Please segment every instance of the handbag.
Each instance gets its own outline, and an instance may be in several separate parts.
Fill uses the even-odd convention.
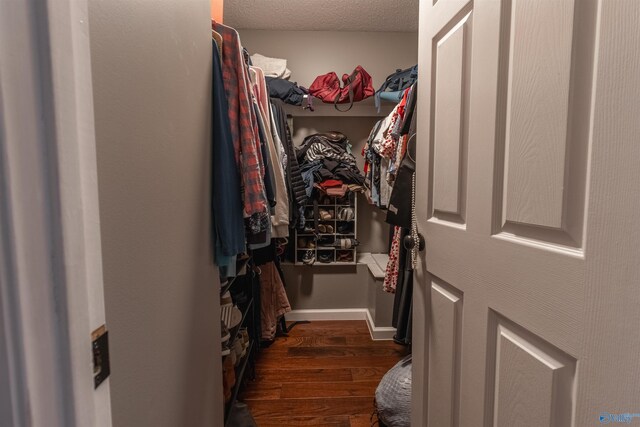
[[[418,66],[416,65],[412,67],[404,70],[398,69],[392,74],[387,77],[382,85],[375,93],[375,105],[380,111],[380,98],[396,102],[395,99],[398,98],[398,102],[401,100],[404,90],[410,87],[417,81],[418,75]]]
[[[317,77],[309,88],[309,93],[326,103],[333,103],[335,108],[339,111],[344,112],[349,111],[352,107],[354,102],[361,101],[373,95],[375,91],[372,85],[372,78],[359,64],[350,75],[344,74],[342,78],[343,85],[334,71]],[[346,110],[342,110],[338,108],[338,104],[346,104],[350,104]]]

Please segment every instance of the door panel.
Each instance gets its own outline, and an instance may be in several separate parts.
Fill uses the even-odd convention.
[[[638,247],[614,258],[591,242],[595,235],[609,249],[626,236],[607,221],[606,208],[592,204],[610,190],[618,197],[606,199],[630,228],[636,211],[629,207],[628,197],[634,197],[634,206],[640,209],[637,193],[629,195],[589,184],[601,180],[612,183],[611,175],[628,176],[629,167],[640,164],[630,132],[624,132],[625,149],[636,154],[636,163],[627,161],[625,170],[619,168],[620,159],[604,168],[594,156],[594,126],[598,102],[599,74],[602,31],[618,32],[611,18],[605,30],[602,25],[605,7],[596,0],[478,0],[472,1],[421,1],[420,26],[417,192],[418,225],[427,241],[415,278],[414,299],[414,410],[412,426],[565,426],[594,424],[599,410],[637,411],[615,405],[589,406],[607,400],[608,394],[598,395],[596,378],[617,377],[640,407],[640,387],[604,363],[605,359],[590,331],[604,332],[598,321],[625,323],[625,314],[598,305],[593,299],[604,294],[602,286],[622,286],[629,292],[616,300],[626,304],[625,297],[640,303],[640,289],[608,279],[596,285],[590,275],[600,270],[629,278],[625,269],[612,273],[610,265],[637,265]],[[620,80],[640,94],[640,85],[612,72],[606,85],[615,85]],[[632,17],[640,15],[640,1],[633,8],[621,1],[618,8],[633,9],[626,32],[630,32]],[[624,55],[640,63],[638,49],[629,49]],[[638,363],[626,358],[624,369],[636,372]],[[640,338],[636,333],[629,348],[640,349]],[[632,46],[640,47],[640,35],[634,34]],[[600,354],[599,365],[589,362],[594,354]],[[632,106],[630,96],[626,106],[637,113],[640,108]],[[630,400],[626,394],[617,392],[618,398]],[[577,412],[588,406],[593,413]],[[610,128],[602,117],[601,127]],[[580,388],[587,381],[590,389]]]
[[[503,41],[508,36],[509,63],[507,83],[505,187],[504,221],[558,229],[562,227],[566,146],[569,104],[573,11],[573,0],[546,1],[504,0],[504,9],[511,9],[511,13],[505,13],[503,27],[509,34],[502,34]]]
[[[584,209],[589,120],[588,112],[591,96],[595,24],[593,2],[575,2],[571,0],[534,2],[527,0],[504,0],[501,5],[499,38],[498,103],[496,138],[496,159],[494,233],[509,237],[517,236],[530,241],[540,241],[571,248],[581,248]]]
[[[435,106],[433,149],[434,169],[433,207],[434,215],[455,222],[464,223],[464,208],[466,196],[466,124],[465,99],[468,99],[468,76],[465,72],[470,64],[470,46],[471,12],[462,17],[444,36],[434,41],[436,45],[434,59],[435,72],[432,90]]]
[[[572,408],[572,395],[575,378],[576,360],[549,343],[529,333],[508,320],[492,311],[490,315],[490,347],[487,358],[488,389],[486,413],[488,421],[485,425],[504,426],[571,426]]]
[[[463,296],[461,292],[450,285],[432,276],[431,291],[431,323],[430,346],[442,349],[429,359],[429,396],[438,396],[438,402],[429,413],[429,422],[434,425],[455,425],[458,413],[459,397],[460,353],[462,334],[462,316]]]

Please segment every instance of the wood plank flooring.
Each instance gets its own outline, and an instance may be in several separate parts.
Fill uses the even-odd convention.
[[[240,397],[249,407],[259,427],[321,426],[328,427],[363,427],[371,425],[370,418],[373,411],[373,399],[376,387],[384,374],[403,357],[407,354],[406,348],[389,341],[372,341],[365,321],[316,321],[306,324],[299,324],[290,332],[288,337],[279,337],[270,347],[261,350],[256,363],[256,380],[249,383]]]

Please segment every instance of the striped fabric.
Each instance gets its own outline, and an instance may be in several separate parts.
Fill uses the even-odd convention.
[[[344,151],[344,149],[341,150],[336,147],[320,142],[315,142],[310,145],[306,153],[305,158],[307,161],[312,162],[316,160],[322,160],[327,158],[355,166],[356,162],[354,156]]]
[[[227,304],[221,307],[221,318],[227,327],[231,329],[238,325],[242,319],[242,314],[239,309],[235,306],[231,304]]]

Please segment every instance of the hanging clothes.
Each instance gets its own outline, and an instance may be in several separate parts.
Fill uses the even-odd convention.
[[[223,54],[222,48],[223,40],[222,35],[217,32],[213,30],[212,31],[212,38],[216,43],[219,56],[221,59]]]
[[[274,121],[284,149],[287,160],[285,175],[287,180],[288,190],[290,195],[289,199],[290,207],[289,211],[290,215],[290,227],[297,227],[304,226],[304,216],[303,214],[304,206],[307,202],[307,196],[305,192],[305,184],[302,178],[300,167],[295,153],[295,149],[288,124],[283,102],[278,99],[271,98],[271,103],[274,113]]]
[[[387,264],[383,286],[383,290],[390,293],[395,293],[397,286],[398,278],[398,274],[400,266],[400,251],[402,244],[402,227],[393,227],[393,234],[391,240],[391,244],[389,252],[389,259]]]
[[[392,119],[393,112],[377,123],[365,145],[362,153],[366,160],[365,171],[371,169],[370,179],[366,188],[367,199],[376,206],[382,209],[386,209],[388,202],[391,189],[386,179],[389,160],[381,155],[382,149],[382,144]]]
[[[416,156],[415,138],[416,134],[417,86],[417,82],[413,87],[411,95],[407,104],[405,117],[400,130],[401,134],[407,139],[407,142],[401,162],[397,172],[388,207],[386,222],[390,224],[407,228],[411,228],[412,197],[413,178],[416,168],[415,160]]]
[[[214,252],[217,265],[235,264],[234,256],[245,251],[245,237],[241,193],[240,178],[236,167],[234,149],[229,120],[227,99],[223,87],[222,67],[217,44],[213,40],[212,45],[213,62],[212,79],[212,188],[211,208],[213,216]]]
[[[249,232],[253,234],[263,233],[270,224],[267,197],[264,183],[263,162],[260,146],[259,134],[257,120],[252,102],[252,97],[247,69],[243,54],[239,36],[235,29],[212,21],[213,29],[223,36],[223,80],[229,106],[228,110],[236,156],[236,162],[241,173],[243,188],[244,215],[247,220]]]
[[[275,205],[271,217],[272,224],[273,228],[272,233],[272,238],[287,237],[289,234],[289,202],[284,173],[282,166],[279,150],[274,141],[271,126],[271,110],[265,80],[262,71],[256,67],[251,67],[252,79],[253,80],[259,108],[258,116],[259,120],[259,124],[264,131],[264,135],[267,148],[267,155],[269,160],[267,167],[271,172],[275,187]]]
[[[406,139],[406,148],[397,172],[387,212],[386,222],[394,226],[394,233],[401,230],[399,238],[394,234],[394,242],[398,245],[390,249],[393,254],[393,260],[390,252],[390,260],[385,277],[385,283],[390,290],[395,285],[394,309],[392,319],[392,324],[396,329],[394,341],[403,345],[411,345],[412,322],[413,266],[411,252],[406,249],[403,244],[405,237],[410,235],[413,224],[414,195],[414,178],[416,167],[416,141],[415,137],[417,125],[417,81],[409,93],[402,122],[398,127],[399,134]]]
[[[259,266],[251,271],[252,285],[260,291],[253,295],[255,304],[260,307],[257,332],[262,340],[272,340],[283,315],[291,309],[284,287],[283,278],[276,267],[276,241],[280,244],[288,237],[292,217],[296,220],[306,201],[302,179],[284,109],[271,100],[264,73],[260,67],[252,66],[248,52],[242,48],[238,33],[232,28],[212,21],[212,31],[214,63],[213,79],[212,140],[213,147],[212,202],[216,264],[220,266],[221,276],[235,275],[236,256],[245,251],[253,258],[254,265]],[[237,300],[242,298],[241,292],[234,295]],[[222,45],[218,45],[215,40],[221,41]]]
[[[400,249],[398,261],[399,268],[392,316],[392,326],[396,328],[396,332],[393,338],[396,343],[404,345],[411,345],[412,316],[413,274],[410,252],[402,245]],[[410,229],[403,229],[401,240],[402,242],[406,236],[410,235]]]
[[[273,261],[260,266],[260,279],[261,316],[262,334],[262,339],[269,341],[274,339],[276,334],[279,318],[292,310],[282,281]]]

